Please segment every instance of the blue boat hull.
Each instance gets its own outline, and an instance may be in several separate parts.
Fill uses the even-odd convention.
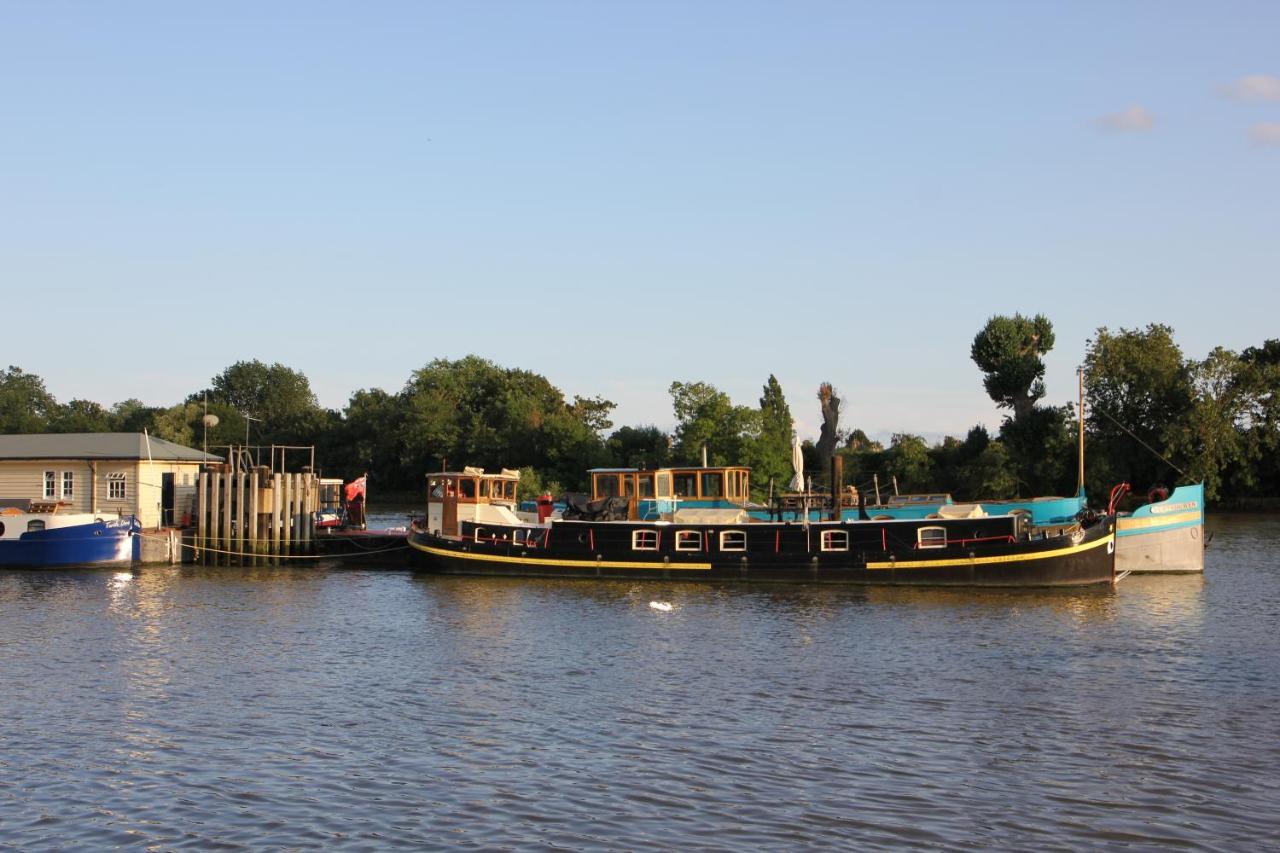
[[[116,521],[102,521],[25,533],[19,538],[0,541],[0,568],[50,568],[95,565],[129,565],[134,558],[136,535],[141,528],[133,518]]]

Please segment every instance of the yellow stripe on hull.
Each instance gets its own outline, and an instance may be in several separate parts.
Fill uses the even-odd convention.
[[[1158,527],[1202,521],[1202,513],[1195,511],[1165,516],[1122,517],[1117,519],[1117,526],[1119,531],[1124,532],[1154,527]]]
[[[573,568],[641,569],[655,571],[663,571],[674,570],[709,571],[712,567],[710,563],[664,563],[594,560],[574,560],[480,554],[442,549],[419,544],[410,540],[410,546],[422,552],[437,556],[477,561],[506,563],[544,567]]]
[[[1090,550],[1106,544],[1114,543],[1114,532],[1105,537],[1089,543],[1048,551],[1025,554],[1017,554],[944,560],[910,561],[886,561],[868,562],[866,568],[871,569],[897,569],[936,568],[986,565],[1044,559],[1063,556]]]

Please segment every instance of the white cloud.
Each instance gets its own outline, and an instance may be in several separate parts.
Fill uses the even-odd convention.
[[[1255,125],[1251,128],[1250,134],[1253,141],[1256,145],[1265,146],[1273,146],[1280,147],[1280,122],[1263,122]]]
[[[1238,100],[1261,101],[1280,101],[1280,77],[1264,74],[1255,74],[1243,77],[1224,87],[1224,91],[1227,96]]]
[[[1129,133],[1138,133],[1150,131],[1154,127],[1155,117],[1144,106],[1134,104],[1127,107],[1122,111],[1102,116],[1096,120],[1097,125],[1105,130]]]

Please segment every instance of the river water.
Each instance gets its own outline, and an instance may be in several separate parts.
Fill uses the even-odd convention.
[[[318,565],[274,570],[179,568],[0,573],[0,848],[391,848],[751,849],[931,847],[1069,848],[1107,846],[1238,849],[1280,846],[1280,518],[1210,517],[1214,538],[1204,577],[1130,576],[1113,592],[993,592],[446,578],[404,571]]]

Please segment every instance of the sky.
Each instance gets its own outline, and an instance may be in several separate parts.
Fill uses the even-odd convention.
[[[568,395],[600,395],[617,403],[614,424],[672,426],[671,381],[704,381],[753,406],[771,373],[782,383],[802,438],[817,437],[817,385],[831,381],[844,401],[842,425],[880,436],[903,431],[935,437],[1001,421],[968,354],[974,336],[994,314],[1045,314],[1058,339],[1047,359],[1047,403],[1075,399],[1075,371],[1095,330],[1169,325],[1187,357],[1203,358],[1215,345],[1237,350],[1280,336],[1280,5],[1273,3],[634,2],[112,3],[0,0],[0,361],[40,375],[56,398],[172,405],[239,359],[282,363],[306,373],[322,404],[340,409],[357,388],[401,389],[416,367],[471,354],[543,374]]]

